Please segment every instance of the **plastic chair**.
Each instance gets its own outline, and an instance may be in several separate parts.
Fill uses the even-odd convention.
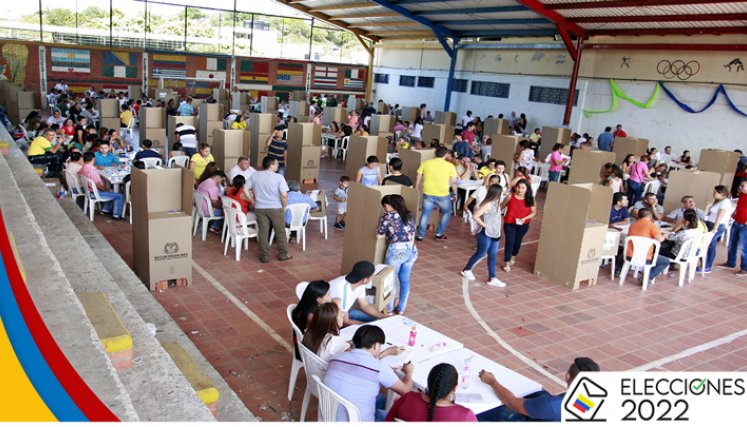
[[[730,234],[732,226],[735,221],[733,218],[730,218],[725,228],[725,232],[720,236],[719,241],[723,242],[725,246],[729,247],[728,246],[728,245],[730,238]]]
[[[109,202],[113,200],[112,198],[102,198],[99,193],[98,189],[93,181],[87,177],[81,175],[80,177],[81,179],[87,201],[86,208],[87,208],[90,221],[94,221],[94,211],[97,205],[96,204]],[[84,209],[84,213],[86,212]]]
[[[122,214],[122,218],[126,217],[126,214],[129,206],[130,215],[129,222],[132,225],[132,213],[131,190],[131,181],[128,181],[125,185],[125,202],[123,208]]]
[[[196,235],[199,223],[202,222],[202,240],[206,241],[207,231],[210,221],[213,221],[223,219],[223,216],[215,216],[214,213],[211,201],[208,196],[196,190],[193,193],[193,197],[196,205],[193,228],[193,235]],[[205,207],[208,207],[210,214],[205,214]]]
[[[644,186],[643,193],[644,195],[650,192],[650,193],[657,194],[661,186],[661,182],[657,179],[653,179],[655,180],[648,181]]]
[[[616,231],[612,230],[608,230],[605,238],[605,242],[603,247],[603,251],[608,252],[608,251],[617,252],[612,250],[616,248],[616,242],[619,246],[619,237],[620,233]],[[614,280],[614,276],[616,268],[616,255],[612,253],[608,255],[602,255],[601,257],[602,265],[606,265],[607,262],[610,262],[611,266],[611,280]]]
[[[309,215],[308,221],[318,221],[320,226],[320,232],[324,234],[324,239],[327,240],[328,236],[327,202],[326,193],[324,190],[318,191],[317,192],[316,196],[312,195],[310,197],[319,201],[320,207],[320,211],[310,212]]]
[[[639,236],[630,236],[626,237],[623,249],[627,254],[627,249],[631,244],[633,248],[632,256],[629,261],[626,256],[620,275],[619,285],[622,286],[626,276],[631,267],[637,270],[642,268],[643,272],[643,277],[642,290],[645,291],[648,284],[650,271],[659,254],[660,248],[660,243],[656,240],[651,238]],[[653,246],[653,262],[648,262],[648,254]]]
[[[161,166],[162,164],[162,158],[148,157],[140,160],[144,163],[146,169],[154,169]]]
[[[700,244],[697,250],[695,265],[697,265],[697,261],[700,261],[701,269],[701,277],[705,277],[705,268],[707,255],[710,244],[716,233],[708,231],[710,232],[703,233]],[[695,267],[690,272],[688,279],[690,281],[692,281],[695,275]]]
[[[341,139],[340,145],[336,152],[334,153],[334,157],[337,158],[337,154],[342,153],[342,160],[346,162],[347,151],[348,151],[350,136],[346,136]]]
[[[531,184],[530,184],[532,192],[533,192],[533,196],[536,197],[536,196],[541,184],[541,177],[538,175],[528,175],[531,180]]]
[[[299,420],[303,422],[305,420],[307,411],[311,396],[319,397],[318,390],[312,379],[314,377],[320,378],[325,376],[328,367],[327,363],[309,349],[299,342],[298,347],[301,353],[302,360],[307,379],[307,383],[303,399],[301,412]]]
[[[241,248],[243,243],[244,249],[248,251],[248,239],[257,237],[257,232],[256,228],[250,229],[247,224],[246,216],[242,210],[229,207],[224,207],[225,220],[224,223],[228,224],[227,231],[228,231],[224,247],[224,256],[226,256],[230,241],[235,248],[235,260],[240,261]]]
[[[679,267],[679,271],[678,286],[681,287],[684,285],[684,280],[688,270],[688,268],[694,271],[697,258],[697,245],[702,236],[697,234],[697,236],[690,238],[683,242],[677,255],[674,259],[666,257],[668,258],[671,264],[677,264]],[[668,266],[665,272],[668,272],[669,268]]]
[[[298,299],[301,300],[304,293],[309,283],[310,282],[304,281],[303,282],[299,282],[296,286],[295,291]]]
[[[310,206],[306,204],[292,204],[287,207],[291,212],[290,224],[285,229],[286,235],[286,239],[290,239],[290,233],[294,231],[297,232],[297,239],[302,245],[302,250],[305,251],[306,243],[306,226],[307,222],[303,222],[304,218],[308,216],[310,210]],[[275,231],[274,228],[271,232],[269,242],[271,245],[274,240],[275,236]]]
[[[319,403],[318,408],[318,422],[334,422],[337,418],[338,406],[341,405],[346,409],[348,416],[348,422],[361,422],[360,412],[356,406],[326,386],[317,375],[312,377],[318,388]]]
[[[121,128],[121,132],[124,137],[125,132],[126,133],[130,134],[129,135],[130,140],[132,141],[134,133],[135,117],[133,116],[128,123],[127,127]]]
[[[291,401],[293,394],[299,371],[304,367],[303,361],[297,359],[293,351],[288,394],[288,400]],[[292,319],[292,312],[298,304],[291,304],[287,306],[287,317],[292,329],[292,341],[295,347],[301,347],[300,341],[303,335],[302,333]]]
[[[180,167],[181,168],[188,168],[189,160],[190,160],[189,156],[174,156],[168,160],[167,165],[168,168]]]
[[[66,182],[72,198],[77,204],[77,199],[82,197],[84,200],[84,212],[87,208],[88,199],[81,185],[77,175],[72,173],[68,171],[64,171]]]
[[[241,206],[239,202],[229,197],[225,196],[221,196],[222,207],[225,211],[225,208],[231,208],[242,211]],[[225,240],[228,228],[228,224],[224,221],[221,237],[221,243]]]

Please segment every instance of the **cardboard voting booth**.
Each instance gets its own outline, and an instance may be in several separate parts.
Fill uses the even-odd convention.
[[[143,170],[133,169],[132,174],[133,238],[133,249],[135,261],[135,272],[152,292],[158,287],[167,286],[177,283],[192,283],[192,237],[191,233],[192,221],[191,213],[194,176],[192,170],[181,168]]]
[[[639,157],[647,153],[649,143],[648,139],[633,137],[615,137],[613,151],[616,155],[615,164],[621,164],[629,153]]]
[[[178,124],[182,124],[186,125],[193,126],[199,135],[199,121],[197,117],[193,116],[167,116],[167,141],[168,149],[171,150],[172,144],[176,141],[175,130]]]
[[[213,144],[213,131],[216,129],[223,129],[223,122],[225,107],[221,104],[214,103],[210,104],[206,104],[204,103],[199,105],[198,109],[199,115],[199,130],[198,134],[200,143],[206,143],[212,146]]]
[[[262,96],[260,103],[261,113],[270,113],[278,111],[278,101],[276,97]]]
[[[371,116],[370,127],[369,135],[379,135],[382,133],[392,133],[393,131],[396,120],[394,116],[390,115],[380,114],[375,114]]]
[[[237,164],[239,156],[248,156],[250,146],[250,141],[249,132],[244,130],[233,130],[215,129],[213,132],[213,144],[211,148],[211,152],[217,164],[222,170],[227,171]]]
[[[112,98],[106,98],[100,100],[100,118],[118,118],[120,113],[119,100]]]
[[[504,161],[506,165],[505,170],[509,176],[513,175],[515,160],[514,160],[519,142],[520,138],[518,136],[504,135],[491,135],[492,140],[491,153],[490,157],[495,159]]]
[[[267,140],[271,135],[276,123],[276,118],[273,114],[265,113],[251,113],[249,119],[250,144],[249,155],[251,165],[258,169],[260,168],[262,160],[267,154],[267,149],[266,144]]]
[[[366,158],[373,155],[378,157],[380,164],[385,164],[388,146],[387,139],[381,136],[362,136],[352,135],[350,137],[345,165],[345,174],[354,180],[360,168],[366,165]]]
[[[342,107],[328,107],[324,109],[322,119],[322,124],[325,126],[329,126],[333,121],[337,122],[340,127],[345,117],[345,113]]]
[[[140,85],[128,85],[128,97],[131,99],[135,99],[142,98],[143,96],[142,86]]]
[[[375,293],[374,301],[374,305],[378,311],[383,311],[390,302],[394,300],[395,292],[395,287],[396,277],[394,273],[394,267],[387,265],[377,271],[372,280],[372,287]]]
[[[288,115],[293,117],[308,116],[309,110],[309,105],[306,101],[300,100],[301,101],[293,100],[295,101],[290,101],[289,106]]]
[[[452,126],[455,126],[456,124],[457,117],[455,112],[450,112],[436,111],[434,119],[436,124],[444,124]]]
[[[390,109],[388,104],[384,102],[380,101],[377,104],[377,113],[380,114],[386,115],[390,114]]]
[[[539,151],[537,158],[543,160],[551,153],[553,146],[557,143],[565,145],[569,145],[571,133],[570,128],[561,128],[544,126],[542,129],[542,136]]]
[[[321,141],[321,126],[311,123],[290,123],[288,130],[288,156],[285,175],[287,179],[292,179],[302,182],[309,180],[319,181],[319,172],[321,151],[320,147]]]
[[[543,216],[538,249],[534,272],[537,277],[576,290],[584,282],[592,285],[596,283],[605,242],[613,193],[611,188],[594,184],[583,184],[565,185],[554,182],[549,184],[544,212],[553,212]]]
[[[342,274],[348,274],[356,262],[364,260],[369,261],[376,265],[384,262],[387,244],[385,239],[377,239],[375,231],[383,211],[381,204],[382,197],[389,194],[399,194],[404,198],[407,208],[412,212],[416,212],[420,196],[415,189],[398,185],[391,185],[367,187],[352,181],[349,188],[346,222],[347,224],[344,236],[343,251],[341,270]]]
[[[674,170],[670,172],[669,179],[663,205],[665,216],[675,209],[681,207],[681,198],[687,195],[695,198],[696,206],[704,211],[707,206],[713,202],[713,188],[719,184],[721,176],[718,172],[684,170]]]
[[[242,112],[245,111],[245,106],[249,105],[249,98],[248,93],[244,92],[233,92],[231,95],[231,106],[230,104],[231,109],[241,110]]]
[[[719,184],[724,185],[730,188],[733,182],[737,166],[740,158],[740,154],[732,151],[712,149],[703,149],[700,153],[698,164],[698,170],[703,171],[715,172],[720,174]]]
[[[585,183],[601,183],[601,170],[606,163],[615,162],[615,153],[604,151],[593,151],[577,149],[573,152],[568,180],[568,184]]]
[[[153,147],[166,154],[166,145],[168,144],[164,119],[165,109],[160,107],[144,107],[140,109],[139,117],[140,121],[139,126],[140,141],[147,139],[153,140]],[[117,122],[120,122],[117,117]]]
[[[453,142],[455,131],[454,126],[443,124],[427,124],[423,126],[422,137],[423,144],[429,144],[433,138],[438,139],[439,143],[450,148],[453,146]]]
[[[420,113],[420,111],[418,107],[402,107],[402,113],[401,120],[405,121],[409,121],[411,125],[414,122],[415,118],[419,117]]]
[[[408,150],[400,150],[399,157],[402,162],[402,174],[410,178],[414,184],[417,174],[417,170],[422,163],[435,157],[435,149],[416,150],[410,149]]]
[[[484,123],[483,133],[487,135],[509,135],[509,122],[503,119],[487,118]]]

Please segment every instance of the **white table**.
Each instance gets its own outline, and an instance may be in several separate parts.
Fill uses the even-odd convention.
[[[123,182],[124,178],[131,174],[131,169],[128,167],[122,170],[118,170],[120,169],[113,167],[111,168],[106,168],[102,170],[98,170],[99,175],[110,183],[112,187],[112,191],[116,193],[119,192],[119,187]]]
[[[466,209],[466,202],[469,198],[472,192],[476,191],[478,189],[483,185],[483,181],[479,180],[462,180],[458,182],[457,188],[465,190],[465,198],[463,202],[463,209]],[[454,207],[454,212],[456,212],[456,203]]]
[[[417,364],[435,356],[454,350],[463,348],[463,344],[432,329],[402,316],[392,316],[369,323],[369,325],[379,326],[385,332],[387,347],[398,346],[405,347],[406,351],[398,356],[390,356],[383,359],[389,366],[400,367],[409,360]],[[355,332],[361,325],[352,325],[340,330],[340,336],[346,340],[351,341]],[[416,326],[417,336],[415,346],[411,347],[407,345],[410,331],[413,326]],[[439,349],[433,349],[437,344],[441,344]]]
[[[329,155],[328,152],[329,147],[338,148],[338,143],[342,139],[335,134],[331,133],[323,133],[322,136],[321,143],[322,147],[323,157],[327,157]],[[330,145],[330,140],[332,142]]]
[[[482,382],[479,378],[479,372],[483,369],[494,374],[497,380],[515,395],[521,397],[541,390],[542,386],[536,382],[480,355],[471,350],[463,348],[441,354],[415,364],[413,378],[414,386],[423,391],[427,386],[427,377],[432,368],[441,363],[447,363],[453,365],[460,374],[460,382],[456,394],[456,402],[470,409],[476,414],[492,409],[501,405],[502,403],[490,386]],[[463,373],[466,362],[469,366],[470,375],[467,388],[462,387]]]

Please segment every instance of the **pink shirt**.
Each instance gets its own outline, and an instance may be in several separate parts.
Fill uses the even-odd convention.
[[[643,183],[648,172],[648,166],[643,162],[639,161],[632,165],[629,176],[630,175],[629,179],[637,183]]]
[[[462,136],[463,140],[467,142],[471,145],[473,144],[475,138],[475,134],[472,132],[468,130],[464,130],[466,131],[463,131]]]
[[[100,184],[103,185],[103,181],[96,168],[88,164],[84,164],[78,174],[86,177],[93,181],[96,185]]]
[[[550,164],[549,171],[554,172],[561,172],[563,168],[562,163],[562,155],[560,151],[553,151],[550,158],[551,162]]]
[[[207,195],[211,201],[220,200],[221,195],[222,196],[220,187],[217,182],[213,179],[209,178],[204,181],[198,186],[197,191]],[[205,206],[203,203],[203,209],[206,215],[210,215],[212,212],[212,206]]]
[[[396,418],[406,422],[424,422],[428,420],[428,404],[422,397],[420,393],[412,391],[406,394],[395,401],[385,420],[391,422]],[[477,422],[476,415],[469,409],[457,404],[450,406],[437,406],[435,412],[433,421],[444,422]]]

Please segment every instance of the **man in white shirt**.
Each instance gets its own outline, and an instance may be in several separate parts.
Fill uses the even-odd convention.
[[[195,127],[181,123],[177,123],[177,124],[174,130],[176,136],[176,140],[182,144],[182,150],[187,156],[192,157],[196,153],[197,143],[197,137]]]
[[[60,110],[56,109],[53,114],[53,115],[48,118],[46,122],[48,126],[51,126],[56,125],[59,127],[63,125],[67,118],[63,117],[62,116]]]
[[[472,111],[467,111],[465,116],[462,117],[461,122],[462,128],[465,129],[468,123],[472,122],[473,118],[472,117]]]
[[[671,232],[676,232],[682,228],[684,224],[684,215],[686,210],[690,209],[694,210],[697,216],[701,221],[705,221],[706,217],[706,213],[702,210],[696,207],[696,202],[693,196],[686,195],[681,198],[682,207],[676,209],[663,218],[663,221],[675,224],[675,225]]]
[[[670,146],[666,146],[664,150],[664,153],[659,153],[659,160],[663,163],[668,165],[676,160],[676,156],[672,153],[672,147]]]
[[[352,271],[348,274],[337,278],[330,281],[330,293],[332,300],[339,305],[344,314],[344,325],[362,324],[382,318],[387,316],[380,312],[372,305],[368,301],[366,297],[366,285],[369,284],[375,273],[375,267],[371,262],[365,261],[359,261],[353,267]],[[356,301],[359,309],[352,309]]]
[[[67,84],[64,83],[64,79],[60,79],[56,85],[55,86],[55,90],[60,91],[62,91],[62,93],[68,93],[69,89]]]
[[[246,180],[245,188],[249,188],[248,184],[250,176],[257,171],[254,168],[250,166],[249,160],[246,156],[242,156],[238,158],[237,164],[229,170],[227,175],[230,182],[232,182],[234,178],[239,175],[243,175]]]

